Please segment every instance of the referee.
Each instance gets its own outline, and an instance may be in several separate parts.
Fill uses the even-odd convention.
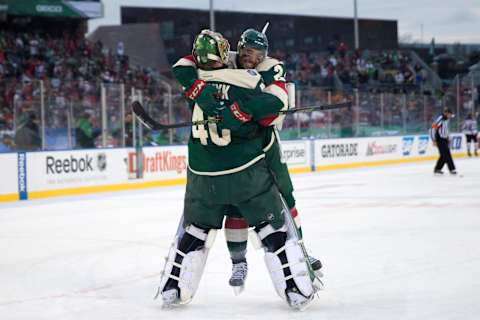
[[[438,147],[440,155],[438,160],[434,169],[434,174],[443,174],[442,169],[445,164],[446,163],[451,174],[456,175],[457,173],[450,151],[449,146],[449,121],[453,116],[453,112],[449,108],[445,108],[441,116],[439,116],[433,124],[430,133],[432,140],[434,145]]]

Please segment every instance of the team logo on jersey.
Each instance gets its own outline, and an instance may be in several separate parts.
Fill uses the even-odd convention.
[[[258,74],[256,70],[252,69],[247,69],[247,73],[248,73],[253,76],[256,76]]]

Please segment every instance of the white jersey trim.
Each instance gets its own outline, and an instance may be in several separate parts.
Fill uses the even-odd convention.
[[[274,142],[275,142],[276,136],[273,130],[272,132],[271,139],[269,143],[266,147],[263,148],[263,151],[266,152],[273,146]]]
[[[257,65],[256,70],[260,72],[267,71],[277,64],[282,64],[283,66],[283,63],[276,59],[267,56],[261,63]]]
[[[191,60],[185,58],[181,58],[174,64],[172,68],[180,66],[191,67],[195,67],[193,68],[197,69],[197,65]]]
[[[225,228],[225,236],[227,241],[230,242],[244,242],[248,241],[248,227],[240,229],[235,229]]]
[[[262,80],[260,74],[256,70],[252,69],[227,69],[215,70],[207,71],[198,69],[198,73],[199,79],[209,82],[222,82],[244,88],[251,89],[255,89]]]
[[[188,168],[191,172],[198,175],[209,176],[217,176],[235,173],[242,171],[247,168],[251,166],[260,160],[264,158],[265,158],[265,154],[261,154],[243,165],[232,169],[221,171],[209,172],[197,171],[192,169],[189,164]]]

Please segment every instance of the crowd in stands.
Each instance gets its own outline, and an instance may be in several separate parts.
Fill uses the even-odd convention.
[[[121,137],[122,125],[118,110],[120,96],[117,86],[107,84],[124,83],[127,96],[132,88],[142,89],[144,103],[159,121],[168,122],[168,103],[165,88],[159,85],[158,75],[154,70],[133,66],[125,52],[121,41],[113,51],[99,42],[90,42],[83,37],[75,37],[66,32],[61,36],[38,33],[24,33],[0,30],[0,140],[0,152],[14,145],[18,148],[37,149],[41,146],[39,127],[40,121],[39,103],[40,97],[39,80],[43,80],[43,91],[46,98],[46,126],[52,130],[65,130],[68,120],[78,138],[77,146],[98,145],[98,130],[101,126],[100,98],[100,82],[107,85],[107,107],[109,135],[108,146],[119,146],[122,139],[126,139],[126,145],[130,145],[132,140],[132,117],[126,113],[127,137]],[[332,42],[325,51],[287,54],[280,51],[269,52],[270,55],[284,61],[287,71],[287,80],[295,82],[303,90],[302,105],[337,102],[345,98],[353,99],[352,89],[360,89],[360,111],[356,122],[380,125],[379,96],[368,93],[385,92],[391,94],[420,93],[427,80],[427,70],[413,61],[409,53],[401,50],[374,51],[370,50],[351,50],[342,42]],[[417,96],[409,97],[404,101],[401,95],[391,96],[392,101],[385,101],[385,105],[390,108],[385,110],[383,124],[401,125],[406,121],[425,118],[423,97]],[[333,114],[313,113],[287,118],[285,127],[308,127],[312,125],[323,126],[327,123],[340,123],[351,134],[353,118]],[[150,134],[145,140],[149,143],[156,144],[167,143],[168,132]],[[189,116],[187,108],[176,107],[173,116],[175,122],[185,121]],[[183,142],[188,135],[188,130],[178,129],[174,142]],[[181,93],[174,95],[174,107],[184,103]],[[429,100],[429,109],[434,108],[435,100]]]
[[[153,70],[132,66],[124,52],[122,42],[115,51],[110,50],[100,42],[91,43],[83,37],[75,37],[66,32],[62,36],[56,37],[50,34],[30,33],[21,33],[12,31],[0,30],[0,130],[10,130],[27,127],[31,121],[38,122],[39,114],[38,100],[40,95],[40,88],[36,80],[43,80],[45,94],[53,113],[59,113],[51,115],[47,118],[61,126],[66,122],[64,109],[68,106],[73,106],[80,114],[87,110],[94,114],[94,109],[100,100],[99,83],[111,83],[122,82],[126,84],[128,90],[131,86],[142,88],[156,85],[156,75]],[[19,115],[14,125],[14,106]],[[50,124],[55,127],[55,123]]]
[[[271,55],[284,61],[288,72],[289,79],[300,85],[330,87],[334,88],[340,86],[346,90],[354,88],[365,89],[372,86],[395,87],[403,89],[418,89],[426,82],[427,71],[419,65],[412,62],[408,54],[399,50],[378,51],[364,50],[349,51],[345,43],[341,42],[336,46],[329,44],[328,51],[320,52],[286,54],[279,51],[273,52]]]

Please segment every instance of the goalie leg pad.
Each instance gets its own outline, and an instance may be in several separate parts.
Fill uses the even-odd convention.
[[[265,262],[269,271],[277,293],[281,298],[286,299],[285,294],[287,287],[292,289],[296,287],[300,293],[306,297],[313,295],[315,290],[313,288],[312,282],[309,276],[309,271],[303,253],[297,242],[291,240],[287,240],[284,246],[275,252],[265,252]],[[293,281],[294,285],[289,284],[288,281]],[[284,257],[282,253],[278,251],[284,251]]]
[[[198,287],[204,268],[208,254],[209,249],[213,243],[216,232],[213,228],[209,231],[190,225],[185,229],[185,233],[180,238],[175,240],[170,249],[161,279],[158,293],[171,292],[172,288],[178,290],[178,299],[171,304],[185,304],[191,301]],[[167,300],[172,301],[171,297]]]
[[[297,309],[301,309],[307,305],[313,298],[315,291],[309,273],[306,257],[301,247],[296,239],[287,239],[286,226],[278,230],[272,229],[274,228],[268,225],[257,231],[265,250],[265,256],[264,258],[277,294],[291,306]]]
[[[283,226],[281,229],[275,230],[270,224],[258,230],[258,235],[265,249],[265,261],[270,272],[272,279],[279,295],[284,299],[285,289],[297,287],[300,292],[306,296],[312,295],[312,288],[311,281],[309,277],[308,268],[306,258],[297,240],[287,238],[287,227]]]

